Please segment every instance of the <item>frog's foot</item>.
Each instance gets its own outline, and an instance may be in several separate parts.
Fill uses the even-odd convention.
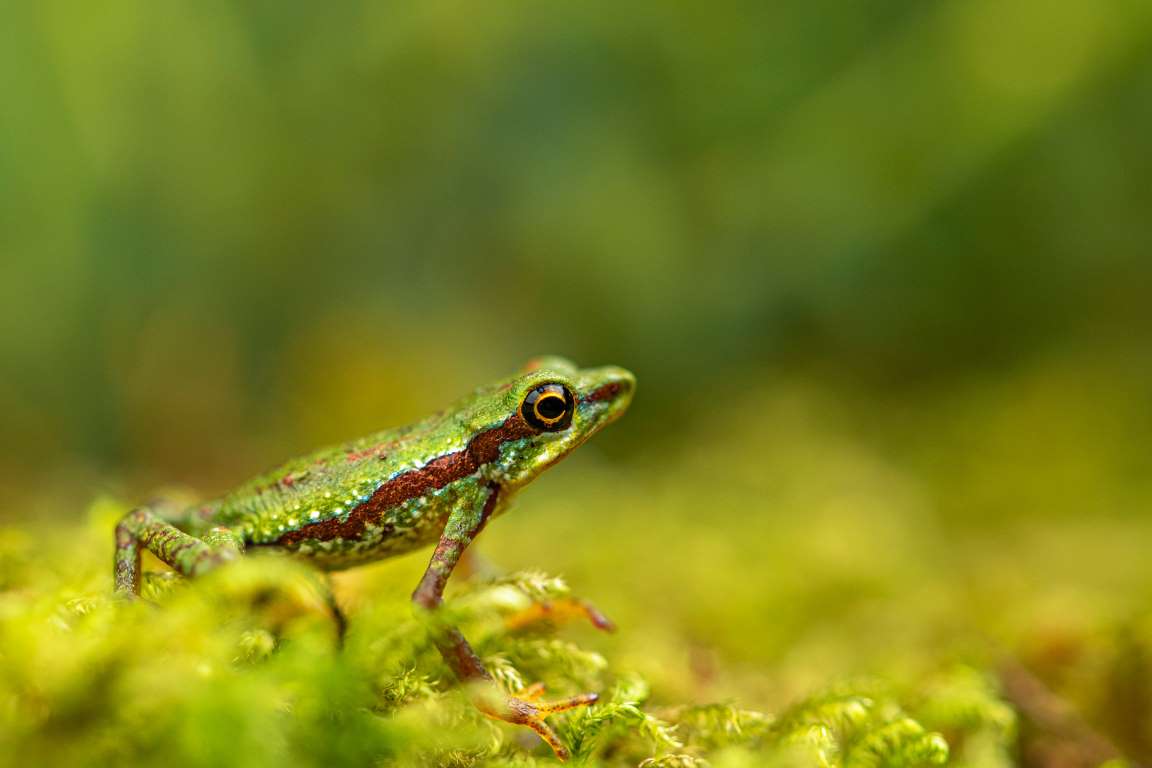
[[[575,619],[586,619],[597,629],[607,632],[613,632],[616,628],[615,624],[609,619],[590,602],[572,597],[566,597],[537,602],[505,618],[505,626],[510,631],[515,631],[541,624],[557,624]]]
[[[486,695],[476,697],[476,706],[487,716],[513,724],[529,727],[539,735],[552,749],[558,760],[565,761],[571,756],[552,728],[544,720],[550,715],[594,704],[599,698],[598,694],[588,693],[550,702],[539,701],[546,688],[538,683],[527,687],[516,696],[497,694],[491,691]]]

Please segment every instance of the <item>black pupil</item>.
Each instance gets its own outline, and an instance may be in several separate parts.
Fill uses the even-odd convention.
[[[554,419],[562,416],[565,411],[565,404],[562,397],[555,395],[547,395],[538,401],[536,408],[538,413],[542,418],[549,419]]]

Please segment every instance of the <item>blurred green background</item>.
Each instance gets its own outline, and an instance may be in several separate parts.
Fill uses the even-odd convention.
[[[884,674],[969,640],[1022,655],[1132,757],[1152,752],[1152,569],[1146,552],[1152,529],[1152,10],[1147,0],[720,0],[652,6],[597,2],[486,3],[108,2],[0,4],[0,484],[6,500],[0,519],[12,530],[75,523],[98,493],[134,500],[167,485],[213,494],[295,453],[418,417],[543,351],[634,369],[641,385],[631,414],[534,488],[481,542],[503,566],[557,569],[624,621],[612,653],[643,666],[667,696],[736,697],[771,708],[840,674]]]

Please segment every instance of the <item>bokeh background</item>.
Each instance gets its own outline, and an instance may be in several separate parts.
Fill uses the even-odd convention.
[[[599,2],[239,3],[47,2],[0,7],[0,486],[4,529],[34,542],[61,539],[99,495],[130,501],[171,486],[211,495],[293,454],[417,417],[542,352],[632,368],[641,383],[631,414],[533,487],[481,542],[501,566],[558,571],[622,623],[605,653],[642,670],[666,699],[734,698],[769,710],[843,675],[904,675],[974,654],[1018,658],[1123,755],[1152,755],[1152,518],[1152,5],[1142,0],[732,0],[652,6]],[[423,556],[385,567],[418,574]]]

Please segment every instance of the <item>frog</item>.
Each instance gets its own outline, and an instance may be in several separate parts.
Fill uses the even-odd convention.
[[[428,622],[430,634],[445,663],[460,683],[476,692],[473,700],[486,715],[533,729],[563,761],[569,753],[545,718],[597,702],[597,693],[586,693],[560,700],[541,701],[539,685],[517,695],[502,691],[460,630],[437,616],[450,577],[475,539],[492,519],[503,513],[516,493],[628,410],[637,383],[631,371],[615,366],[583,368],[560,356],[537,357],[510,376],[481,388],[423,420],[312,452],[251,479],[217,499],[184,508],[149,503],[130,510],[115,527],[114,585],[116,593],[128,599],[139,596],[142,578],[141,553],[146,550],[184,577],[197,578],[254,551],[278,552],[311,564],[321,571],[335,571],[432,547],[431,558],[411,597],[416,612]]]

